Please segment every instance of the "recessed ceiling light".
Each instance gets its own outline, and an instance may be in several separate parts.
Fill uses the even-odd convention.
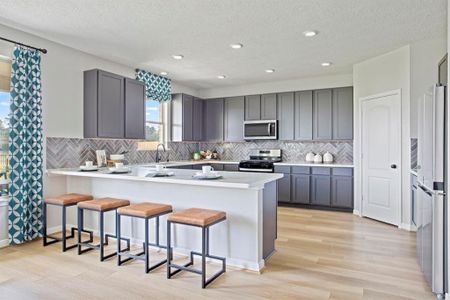
[[[330,62],[324,62],[320,64],[322,65],[320,66],[327,67],[332,65],[332,63]]]
[[[319,33],[316,31],[307,31],[303,32],[303,35],[307,37],[312,37],[317,35]]]
[[[164,71],[163,71],[159,73],[161,74],[160,75],[164,76],[168,75],[168,73]]]
[[[177,60],[180,60],[184,58],[184,56],[180,54],[176,54],[178,55],[172,55],[173,58]]]
[[[230,47],[234,49],[239,49],[243,47],[243,44],[239,43],[235,43],[237,44],[231,44]]]
[[[216,77],[219,79],[224,79],[227,77],[224,75],[220,75]]]
[[[266,69],[265,72],[268,73],[273,73],[276,71],[273,69]]]

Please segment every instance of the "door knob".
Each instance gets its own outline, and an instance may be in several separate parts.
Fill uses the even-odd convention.
[[[393,169],[396,169],[397,167],[397,165],[395,164],[391,164],[391,166],[389,166]]]

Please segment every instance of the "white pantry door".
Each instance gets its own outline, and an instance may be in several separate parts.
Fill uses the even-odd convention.
[[[373,219],[392,224],[399,225],[400,221],[401,195],[401,98],[400,91],[395,91],[364,98],[361,103],[362,107],[362,130],[361,134],[362,146],[362,215]]]

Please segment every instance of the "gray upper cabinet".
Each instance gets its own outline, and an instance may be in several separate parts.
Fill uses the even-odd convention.
[[[125,138],[136,139],[145,139],[145,84],[140,81],[126,78],[125,81]]]
[[[203,103],[204,101],[198,98],[194,98],[193,103],[192,124],[192,128],[193,134],[192,132],[193,140],[196,141],[202,141],[203,139],[203,112],[204,108]]]
[[[313,91],[302,91],[295,93],[295,140],[313,140]]]
[[[332,129],[333,125],[332,118],[332,89],[326,89],[322,90],[317,90],[313,92],[313,140],[332,140]]]
[[[326,206],[330,206],[331,202],[331,177],[324,175],[312,175],[311,178],[312,181],[311,184],[312,191],[311,196],[311,204],[313,205]]]
[[[294,92],[289,92],[287,93],[281,93],[277,95],[277,105],[278,107],[277,112],[279,140],[294,140]]]
[[[250,96],[245,96],[245,120],[251,121],[252,120],[260,120],[261,118],[261,99],[260,95],[252,95]]]
[[[353,87],[345,87],[341,88],[333,89],[333,129],[333,140],[343,140],[353,139]]]
[[[263,120],[276,120],[277,118],[277,98],[276,94],[264,94],[262,95],[261,96],[261,114],[260,119]]]
[[[173,94],[171,103],[172,135],[172,141],[199,141],[203,140],[204,116],[204,100],[185,94]]]
[[[84,72],[84,138],[143,138],[144,134],[145,118],[144,119],[145,107],[145,97],[143,85],[137,81],[115,74],[96,69]]]
[[[185,141],[192,141],[193,139],[193,119],[194,100],[193,96],[188,95],[183,93],[182,98],[182,140]]]
[[[229,98],[225,98],[224,102],[224,137],[225,141],[243,141],[243,128],[245,104],[244,97],[231,97]]]
[[[223,128],[224,114],[224,99],[211,99],[204,101],[204,139],[207,141],[223,141],[224,127]]]

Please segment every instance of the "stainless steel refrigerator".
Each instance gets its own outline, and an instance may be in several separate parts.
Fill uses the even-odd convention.
[[[446,182],[446,144],[447,124],[446,86],[432,86],[425,94],[419,103],[418,136],[418,194],[417,255],[420,266],[433,292],[442,298],[447,290],[446,258],[447,252],[447,227]]]

